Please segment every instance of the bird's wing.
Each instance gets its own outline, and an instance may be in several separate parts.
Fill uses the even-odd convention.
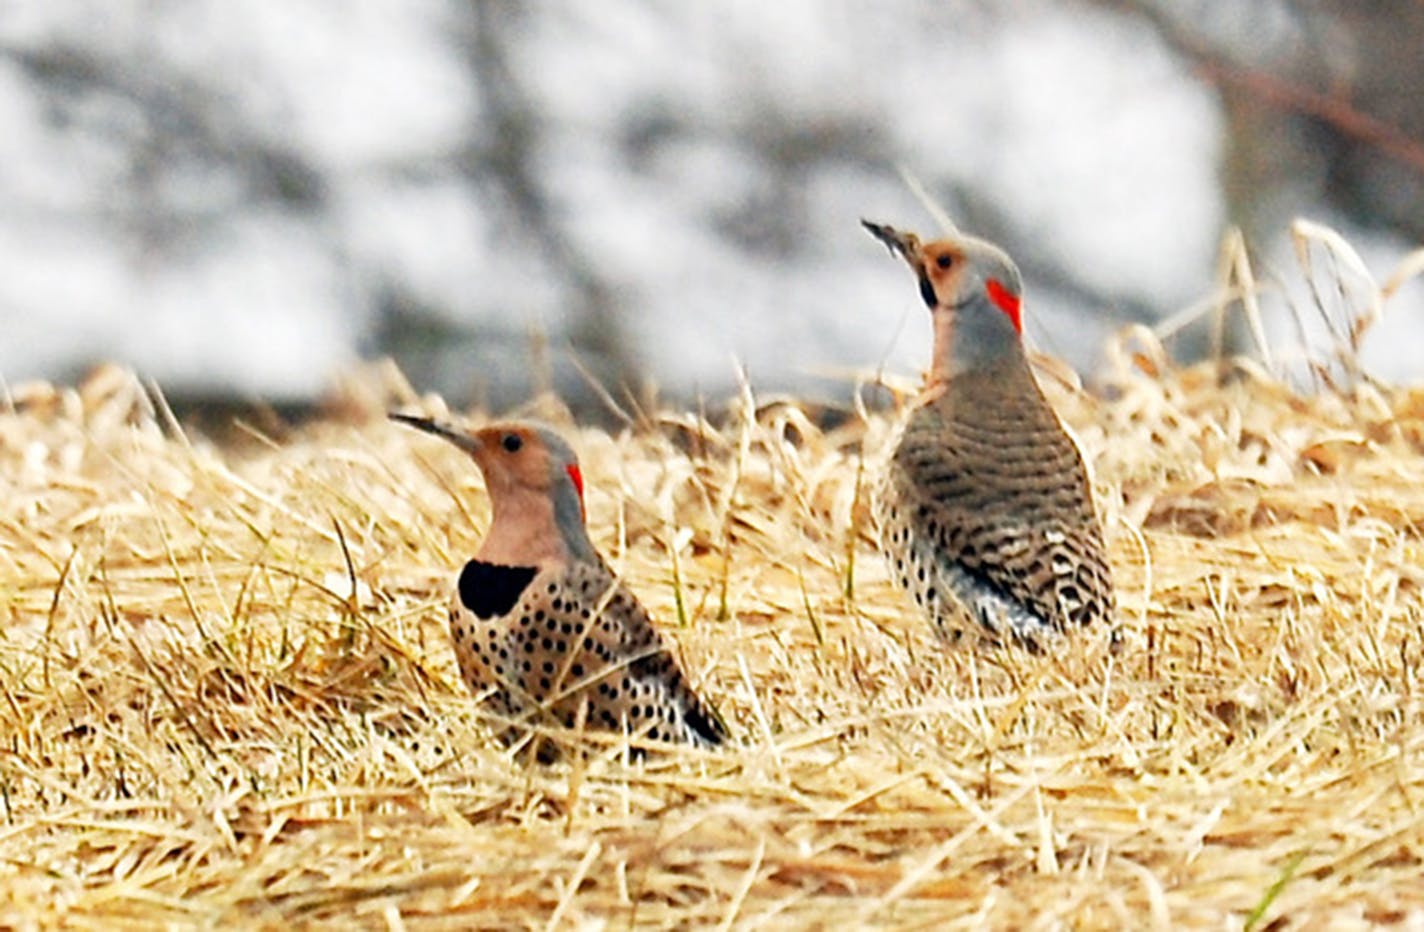
[[[1052,625],[1063,628],[1091,622],[1110,610],[1103,601],[1111,596],[1107,565],[1082,458],[1067,435],[1037,437],[1031,451],[1015,450],[941,427],[923,438],[908,429],[890,469],[908,524],[918,537],[935,542],[940,553]]]
[[[601,561],[571,564],[558,580],[536,581],[543,589],[530,595],[540,598],[542,615],[534,614],[531,636],[547,656],[546,642],[553,647],[553,671],[546,660],[524,674],[536,678],[528,685],[540,687],[542,695],[550,693],[540,678],[550,677],[553,692],[564,696],[557,705],[570,710],[587,698],[591,722],[601,727],[620,727],[625,720],[635,731],[647,727],[649,737],[674,740],[683,737],[714,745],[726,738],[726,729],[718,716],[692,689],[645,609]]]

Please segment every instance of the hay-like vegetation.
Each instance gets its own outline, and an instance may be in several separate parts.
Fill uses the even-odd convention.
[[[718,425],[679,413],[617,435],[570,429],[584,460],[593,538],[677,644],[690,676],[735,731],[730,747],[629,759],[615,742],[549,767],[521,764],[497,744],[457,675],[443,622],[448,578],[477,543],[489,514],[477,472],[457,451],[383,421],[387,406],[432,407],[382,368],[352,380],[329,418],[274,439],[255,431],[221,447],[181,431],[126,372],[106,368],[75,389],[26,388],[0,417],[0,922],[24,926],[360,924],[375,927],[1205,927],[1314,928],[1424,919],[1424,727],[1420,717],[1424,499],[1424,391],[1365,389],[1303,397],[1247,367],[1170,369],[1124,363],[1100,399],[1044,378],[1094,466],[1120,597],[1121,643],[1094,632],[1055,656],[943,647],[892,588],[864,533],[861,448],[883,445],[891,421],[877,414],[822,430],[795,404],[741,399]]]

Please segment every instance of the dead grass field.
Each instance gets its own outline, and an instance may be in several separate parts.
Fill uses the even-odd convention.
[[[943,648],[899,599],[857,525],[861,444],[882,444],[889,422],[877,416],[823,433],[793,404],[743,400],[718,428],[681,413],[619,436],[572,430],[586,467],[593,538],[679,646],[690,675],[735,730],[731,747],[630,761],[615,743],[553,767],[523,766],[496,745],[455,674],[442,609],[452,569],[473,551],[488,514],[478,475],[453,449],[382,421],[387,405],[418,405],[389,373],[353,380],[331,418],[270,442],[255,436],[221,449],[176,429],[125,372],[104,370],[76,389],[27,389],[0,419],[0,922],[21,927],[267,926],[337,923],[372,927],[1339,928],[1399,922],[1424,929],[1424,726],[1420,714],[1424,541],[1424,390],[1369,389],[1302,397],[1242,366],[1224,380],[1207,367],[1148,375],[1124,365],[1103,401],[1052,383],[1052,396],[1094,463],[1121,603],[1119,650],[1099,632],[1055,657]]]

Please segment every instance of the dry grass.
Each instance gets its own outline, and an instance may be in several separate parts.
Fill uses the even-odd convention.
[[[282,439],[218,448],[174,430],[125,374],[107,369],[76,390],[32,391],[0,418],[0,739],[0,922],[41,926],[351,924],[468,927],[733,926],[1317,928],[1424,919],[1424,727],[1420,715],[1424,391],[1360,390],[1305,399],[1243,367],[1224,383],[1206,368],[1148,374],[1123,366],[1105,402],[1054,385],[1053,397],[1094,461],[1120,594],[1123,647],[1084,637],[1060,657],[943,649],[901,602],[856,526],[859,448],[884,442],[888,423],[877,417],[823,433],[792,404],[741,405],[719,429],[682,414],[620,437],[579,430],[595,540],[680,646],[690,673],[736,731],[731,748],[628,761],[615,745],[553,767],[524,767],[495,745],[456,676],[443,624],[446,578],[477,541],[487,513],[477,474],[454,450],[381,421],[383,407],[414,400],[367,375],[346,393],[342,415]]]

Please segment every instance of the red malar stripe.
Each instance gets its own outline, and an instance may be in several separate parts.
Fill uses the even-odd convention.
[[[566,472],[575,488],[579,498],[581,515],[586,521],[586,508],[584,500],[584,483],[581,471],[577,464],[568,464],[566,467]]]
[[[1019,296],[1012,293],[998,279],[989,279],[986,283],[986,291],[990,301],[1009,317],[1016,331],[1022,333],[1021,305]]]

